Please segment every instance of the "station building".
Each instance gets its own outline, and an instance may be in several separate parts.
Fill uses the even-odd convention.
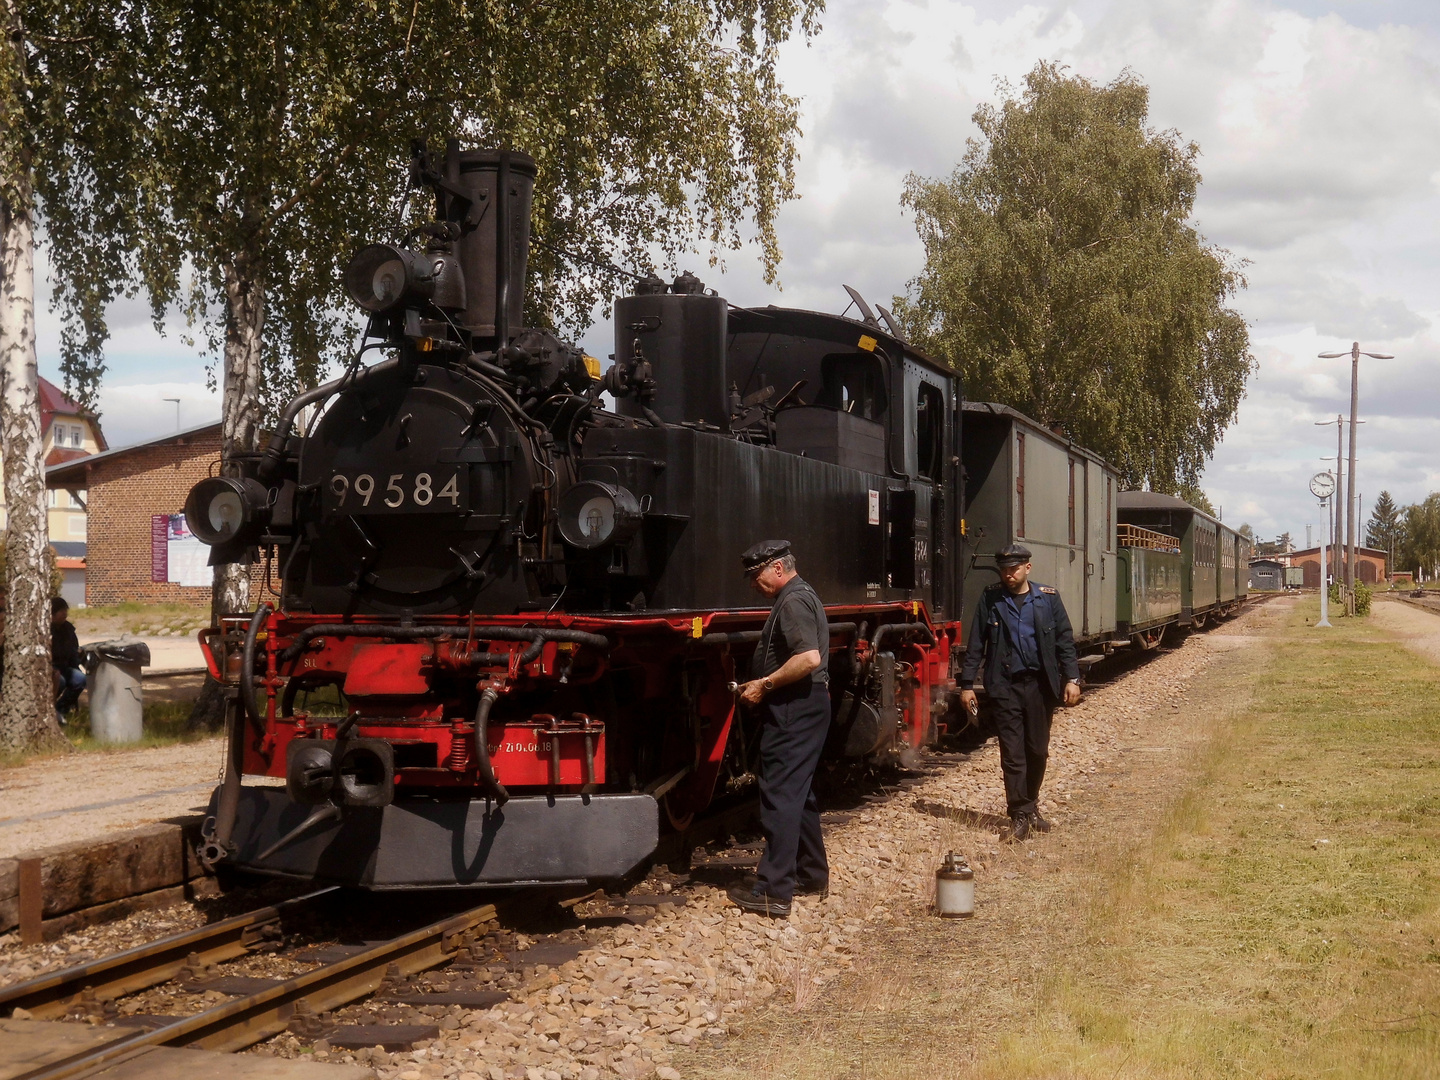
[[[209,608],[213,572],[208,566],[209,549],[188,533],[183,520],[184,501],[194,484],[219,470],[221,424],[217,421],[144,442],[52,465],[46,469],[46,485],[53,490],[76,488],[86,491],[90,522],[85,589],[86,603],[96,606],[123,602],[188,604]],[[260,583],[261,570],[252,571],[252,589]]]
[[[1387,561],[1388,553],[1384,550],[1365,547],[1356,547],[1356,580],[1372,586],[1386,581]],[[1291,556],[1292,565],[1304,568],[1304,588],[1319,588],[1324,575],[1321,568],[1321,550],[1318,546],[1293,552]],[[1333,558],[1332,549],[1327,547],[1326,554]]]

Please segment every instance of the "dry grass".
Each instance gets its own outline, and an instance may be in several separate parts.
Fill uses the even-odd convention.
[[[1423,1077],[1440,1075],[1440,919],[1435,888],[1440,861],[1440,670],[1411,655],[1366,622],[1348,621],[1323,637],[1307,626],[1313,602],[1266,615],[1274,627],[1265,648],[1222,656],[1179,713],[1157,717],[1143,742],[1175,745],[1175,755],[1131,754],[1131,771],[1091,805],[1088,824],[1053,834],[1022,854],[1002,850],[980,885],[993,905],[985,917],[958,927],[919,922],[874,934],[869,962],[808,1010],[816,1019],[770,1015],[718,1052],[678,1063],[685,1075],[878,1078],[977,1078]],[[958,830],[951,847],[983,848],[983,834]],[[1049,853],[1060,865],[1036,871]]]

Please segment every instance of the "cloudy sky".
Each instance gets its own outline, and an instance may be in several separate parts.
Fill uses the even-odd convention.
[[[1422,0],[1300,0],[1272,3],[1219,0],[1094,0],[1033,4],[832,0],[819,38],[784,52],[786,86],[804,100],[800,198],[781,214],[782,293],[763,284],[753,259],[731,256],[722,275],[698,255],[692,267],[738,305],[775,303],[838,311],[846,304],[841,282],[852,284],[873,301],[886,302],[918,272],[924,254],[898,200],[905,175],[945,176],[962,156],[977,102],[996,99],[998,79],[1018,85],[1038,59],[1055,60],[1094,80],[1109,81],[1127,66],[1151,86],[1151,122],[1199,142],[1204,180],[1197,208],[1197,226],[1209,240],[1249,260],[1249,289],[1239,297],[1259,366],[1239,415],[1204,475],[1204,486],[1229,523],[1250,522],[1263,538],[1288,530],[1300,541],[1323,520],[1305,485],[1334,446],[1334,429],[1314,425],[1348,408],[1349,360],[1319,360],[1316,353],[1347,349],[1351,341],[1398,358],[1362,366],[1359,489],[1366,510],[1383,487],[1405,504],[1440,488],[1440,263],[1425,253],[1440,249],[1440,71],[1440,5]],[[181,342],[182,326],[156,337],[141,306],[117,307],[102,408],[112,446],[173,429],[177,396],[184,427],[218,417],[218,404],[205,388],[204,360]],[[38,316],[42,373],[56,380],[57,324],[45,309]],[[603,324],[587,335],[587,345],[602,357],[612,349]]]

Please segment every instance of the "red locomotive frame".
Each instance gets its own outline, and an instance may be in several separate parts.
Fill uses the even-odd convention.
[[[763,609],[617,616],[568,614],[433,618],[409,624],[367,616],[347,621],[341,633],[333,616],[262,610],[253,618],[234,617],[200,635],[210,674],[241,691],[237,753],[243,774],[285,778],[291,744],[300,740],[383,739],[393,746],[395,795],[451,794],[470,798],[502,793],[565,795],[643,791],[661,801],[672,828],[683,829],[712,801],[727,761],[743,770],[746,747],[733,690],[767,613]],[[856,669],[867,669],[878,650],[894,657],[896,669],[884,708],[892,726],[879,751],[904,754],[934,741],[945,731],[940,716],[953,683],[951,664],[959,623],[932,624],[922,602],[827,607],[832,626],[831,655],[848,651]],[[632,700],[616,701],[620,715],[608,718],[603,708],[542,710],[554,701],[585,701],[608,674],[627,668],[638,691]],[[642,749],[629,714],[658,707],[669,710],[658,760],[650,746],[650,775],[637,777]],[[315,716],[294,709],[294,687],[339,685],[349,707],[348,717]],[[494,695],[484,755],[475,740],[477,718],[465,704],[477,691]],[[672,689],[677,665],[689,691],[678,699]],[[247,680],[243,642],[248,631],[254,656]],[[491,635],[524,632],[531,640],[498,640]],[[556,632],[586,639],[582,642],[543,639]]]

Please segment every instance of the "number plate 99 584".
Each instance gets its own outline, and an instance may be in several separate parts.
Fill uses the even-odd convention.
[[[327,512],[349,514],[447,513],[469,509],[468,494],[468,472],[462,468],[443,466],[432,470],[389,473],[335,471],[323,487],[323,507]]]

